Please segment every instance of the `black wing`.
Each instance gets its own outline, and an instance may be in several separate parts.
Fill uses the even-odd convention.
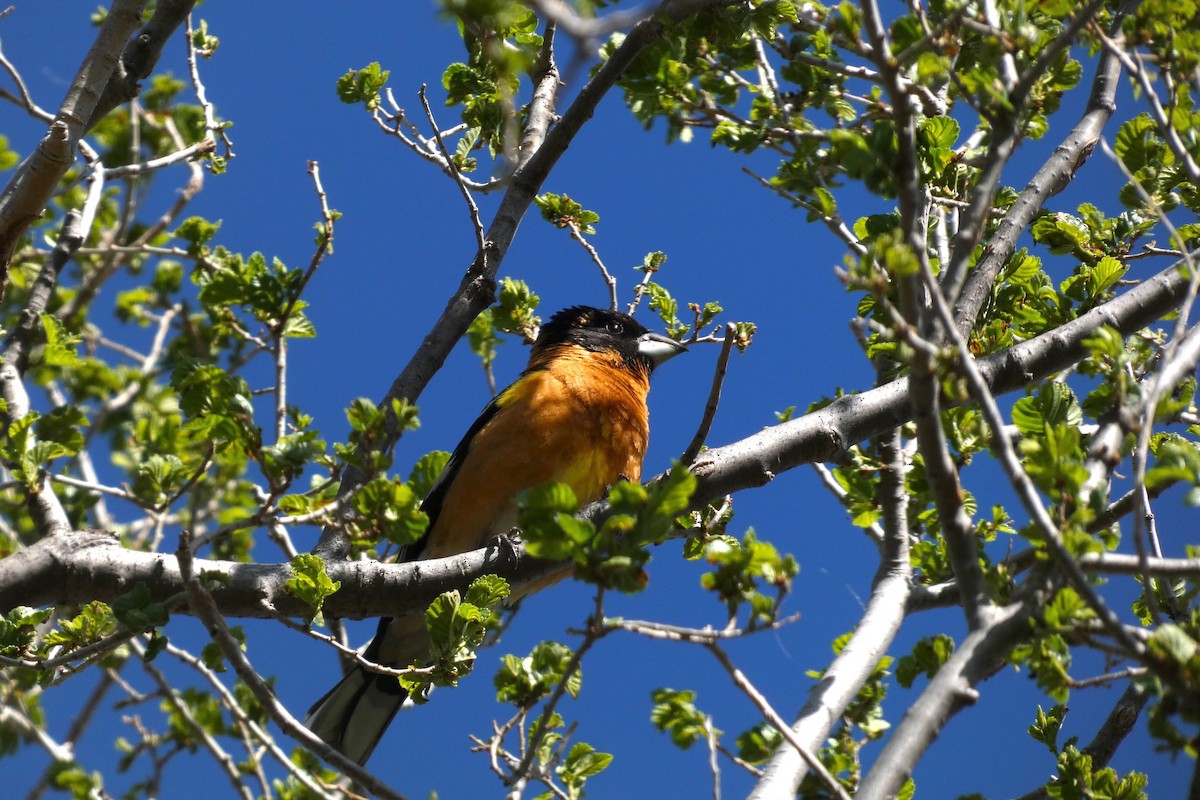
[[[494,417],[500,408],[499,400],[505,393],[501,392],[484,409],[459,442],[445,466],[421,504],[421,510],[427,514],[429,521],[426,531],[419,540],[402,548],[397,556],[396,563],[402,563],[419,559],[426,546],[430,533],[435,527],[440,514],[445,497],[460,468],[475,437]]]

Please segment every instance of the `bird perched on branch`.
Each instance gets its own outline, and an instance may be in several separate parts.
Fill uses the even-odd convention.
[[[582,506],[596,500],[621,479],[639,480],[649,433],[647,399],[650,374],[657,365],[686,350],[683,345],[650,331],[625,313],[588,307],[572,307],[554,314],[538,333],[527,368],[514,383],[498,394],[467,431],[421,506],[430,521],[423,538],[403,551],[400,561],[445,557],[477,549],[514,527],[517,517],[516,496],[521,492],[553,480],[570,485]],[[408,695],[395,678],[356,666],[310,710],[305,722],[316,735],[363,765]],[[402,668],[427,661],[429,640],[422,613],[401,617],[381,619],[375,637],[364,650],[364,656],[375,663]]]

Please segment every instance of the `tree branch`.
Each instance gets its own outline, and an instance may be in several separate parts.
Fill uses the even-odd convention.
[[[153,15],[143,28],[125,46],[117,72],[108,82],[87,123],[89,131],[104,115],[139,95],[141,79],[148,77],[156,64],[167,41],[186,20],[195,4],[195,0],[158,0],[155,4]]]
[[[855,796],[857,800],[882,800],[895,797],[916,764],[949,719],[957,712],[977,699],[975,685],[988,676],[1016,641],[1028,632],[1029,619],[1040,606],[1030,597],[1024,604],[1016,604],[1000,609],[990,607],[984,611],[982,625],[969,633],[905,714],[901,722],[892,732],[874,764],[861,783]]]
[[[879,496],[884,509],[885,531],[884,554],[867,607],[849,640],[812,689],[790,730],[794,741],[813,752],[819,751],[834,727],[889,649],[905,617],[912,570],[909,558],[909,539],[904,455],[900,443],[899,429],[894,429],[883,441],[880,454],[884,464],[881,474]],[[767,800],[795,796],[808,768],[797,747],[781,747],[776,750],[750,795],[750,800]]]
[[[988,169],[978,182],[954,245],[951,263],[942,281],[946,297],[953,303],[955,322],[961,332],[969,332],[999,272],[1015,250],[1017,241],[1049,198],[1064,188],[1090,154],[1115,109],[1115,94],[1119,83],[1120,63],[1111,51],[1106,50],[1098,60],[1090,96],[1083,116],[1025,187],[988,241],[976,265],[967,273],[969,259],[983,231],[983,222],[991,211],[1002,170],[1015,145],[1015,133],[1008,137],[994,137],[987,158]],[[1123,15],[1119,15],[1113,26],[1118,26]]]
[[[909,421],[911,406],[903,379],[856,395],[848,395],[811,414],[770,428],[739,441],[703,452],[692,467],[699,481],[691,502],[696,509],[734,492],[767,484],[776,474],[809,462],[835,460],[848,446]],[[93,531],[61,533],[0,561],[0,610],[19,604],[74,603],[95,599],[110,600],[138,581],[145,581],[159,598],[167,598],[184,588],[169,556],[124,550],[107,534]],[[522,582],[560,572],[564,567],[530,558],[521,546],[504,544],[445,559],[398,565],[333,560],[327,567],[331,578],[342,582],[342,589],[325,602],[328,615],[351,618],[394,616],[425,607],[439,592],[466,586],[473,577],[494,572]],[[1152,322],[1181,300],[1188,280],[1173,266],[1118,298],[1046,334],[977,361],[979,369],[994,395],[1012,391],[1073,364],[1086,353],[1083,341],[1102,323],[1128,333]],[[290,575],[287,565],[206,561],[198,568],[226,575],[229,584],[213,593],[223,612],[230,616],[264,617],[263,597],[276,604],[280,614],[302,616],[307,610],[281,589]],[[607,508],[599,502],[584,510],[591,518],[599,518]]]
[[[74,604],[93,599],[110,602],[139,583],[145,583],[158,601],[176,598],[186,587],[173,555],[124,549],[117,538],[100,530],[57,532],[0,561],[0,610],[20,605]],[[423,609],[441,592],[465,587],[463,575],[502,574],[523,582],[564,571],[567,566],[531,558],[522,549],[504,544],[447,558],[402,564],[387,564],[375,561],[333,562],[326,566],[331,579],[342,583],[342,589],[326,600],[322,610],[329,616],[356,619],[383,616],[398,616]],[[210,591],[222,614],[229,617],[271,618],[274,612],[291,617],[307,617],[312,611],[283,588],[291,575],[290,565],[195,559],[196,570],[221,581]],[[175,611],[186,610],[176,604]]]
[[[849,446],[912,419],[911,402],[903,379],[857,394],[844,396],[818,411],[768,428],[742,440],[703,452],[691,470],[701,479],[692,504],[702,504],[743,489],[766,485],[779,473],[813,461],[836,461]],[[1116,299],[1052,331],[976,361],[993,395],[1014,391],[1071,365],[1087,354],[1083,341],[1103,324],[1127,334],[1159,318],[1183,299],[1189,283],[1174,265]]]
[[[183,579],[189,608],[204,624],[210,637],[218,646],[235,671],[263,708],[282,730],[313,753],[378,796],[392,800],[405,800],[401,795],[364,768],[319,738],[293,717],[278,699],[273,689],[260,675],[243,652],[241,643],[232,635],[210,592],[201,583],[202,576],[195,571],[195,563],[190,548],[189,535],[182,534],[174,565]]]
[[[1091,756],[1093,771],[1098,771],[1108,764],[1120,744],[1132,729],[1142,709],[1150,697],[1149,692],[1145,691],[1134,682],[1130,682],[1091,742],[1080,751],[1084,754]],[[1017,800],[1047,800],[1050,796],[1044,786],[1022,796]]]
[[[33,222],[39,218],[62,177],[73,162],[82,137],[105,114],[117,105],[136,95],[137,81],[149,73],[157,61],[166,38],[182,22],[193,3],[189,0],[167,0],[157,3],[154,16],[137,37],[129,41],[140,20],[145,0],[115,0],[91,49],[81,65],[48,131],[32,154],[23,162],[0,195],[0,295],[7,280],[7,269],[17,242]]]

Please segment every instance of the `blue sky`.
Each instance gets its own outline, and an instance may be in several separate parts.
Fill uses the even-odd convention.
[[[474,253],[473,232],[460,196],[452,182],[379,131],[362,111],[338,102],[333,85],[342,72],[378,60],[389,71],[395,97],[418,117],[417,88],[427,83],[443,127],[453,120],[439,99],[442,69],[463,54],[457,34],[427,3],[215,3],[200,9],[222,44],[201,73],[221,118],[230,119],[237,156],[224,176],[210,178],[188,212],[224,221],[216,241],[237,252],[261,251],[296,267],[308,262],[318,208],[305,163],[317,160],[331,206],[341,211],[334,251],[306,294],[319,338],[292,342],[289,399],[307,412],[329,442],[345,437],[344,407],[357,396],[380,397],[436,319]],[[734,357],[710,444],[729,443],[774,422],[774,411],[804,406],[840,388],[867,389],[874,379],[847,326],[857,299],[842,292],[833,272],[845,252],[822,225],[812,225],[741,172],[744,161],[702,141],[666,146],[662,127],[644,133],[613,92],[573,144],[543,189],[572,196],[602,217],[593,243],[620,282],[621,299],[627,300],[640,274],[631,270],[648,251],[663,250],[670,258],[660,278],[681,301],[720,301],[730,319],[755,321],[760,329],[749,354]],[[849,630],[862,610],[876,564],[874,549],[808,469],[802,468],[737,498],[734,531],[750,527],[799,559],[802,571],[784,610],[804,615],[796,625],[729,646],[737,661],[787,719],[798,709],[811,682],[803,674],[828,663],[830,639]],[[611,768],[588,787],[592,797],[661,797],[665,775],[674,796],[706,795],[711,783],[702,746],[682,753],[648,724],[652,688],[697,689],[697,703],[731,739],[759,718],[707,652],[613,635],[585,661],[583,696],[562,710],[582,723],[576,737],[617,756]],[[543,638],[572,642],[565,629],[582,624],[592,605],[588,588],[568,582],[527,603],[500,648],[481,654],[475,676],[397,718],[370,766],[411,798],[436,790],[447,799],[498,791],[483,755],[468,753],[467,733],[484,734],[507,711],[495,705],[490,676],[502,652],[525,653]],[[992,798],[1019,794],[1036,786],[1054,769],[1050,754],[1024,734],[1040,696],[1029,677],[1009,670],[982,687],[981,703],[952,720],[915,775],[921,797],[947,797],[978,791]],[[0,40],[41,106],[55,108],[94,34],[87,18],[93,4],[47,0],[22,4],[0,23]],[[500,272],[524,279],[541,295],[544,315],[570,304],[604,305],[607,291],[584,250],[533,212],[524,222]],[[482,371],[467,347],[461,345],[419,400],[422,425],[397,447],[398,472],[429,449],[451,449],[488,398]],[[691,438],[704,404],[718,348],[709,346],[672,361],[655,375],[647,474],[666,468]],[[680,561],[675,544],[656,552],[646,593],[610,600],[609,613],[693,625],[722,623],[722,608],[698,588],[701,566]],[[250,622],[250,656],[298,713],[336,679],[334,654],[276,626]],[[1181,796],[1190,770],[1151,753],[1143,721],[1114,760],[1117,770],[1146,769],[1153,797]],[[1065,733],[1088,741],[1120,691],[1098,689],[1073,695]],[[1054,208],[1066,208],[1114,186],[1115,172],[1097,155]],[[80,747],[84,767],[109,771],[114,735],[134,735],[111,714],[112,725],[93,728]],[[892,652],[901,656],[920,635],[939,630],[962,634],[961,613],[942,610],[909,621]],[[92,678],[84,675],[47,700],[53,734],[61,737]],[[25,155],[44,129],[10,105],[0,105],[0,131]],[[169,772],[162,796],[186,796],[197,781],[220,780],[199,766]],[[521,371],[527,352],[512,340],[502,347],[495,369],[501,385]],[[1159,525],[1179,555],[1181,508],[1177,498],[1159,501]],[[12,777],[22,795],[45,762],[32,747],[17,758],[30,766]],[[725,763],[725,797],[742,796],[752,780]],[[200,643],[200,625],[185,617],[171,623],[173,640]],[[1005,182],[1021,187],[1039,162],[1024,153]],[[969,483],[982,507],[1008,499],[1000,487]],[[897,723],[912,694],[894,688],[884,707]],[[1068,110],[1031,154],[1045,153],[1074,117]],[[181,39],[164,54],[163,66],[185,75]],[[161,208],[181,181],[178,173],[158,178]],[[850,194],[855,216],[881,210],[876,200]],[[118,329],[105,332],[138,343],[146,333]],[[128,779],[109,772],[109,791],[120,792]],[[480,200],[485,222],[499,198]],[[299,547],[312,545],[313,532],[296,534]],[[259,558],[277,557],[264,539]]]

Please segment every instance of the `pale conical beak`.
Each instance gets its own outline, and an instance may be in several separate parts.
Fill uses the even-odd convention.
[[[685,346],[665,336],[652,332],[648,332],[637,338],[638,353],[649,361],[652,366],[657,366],[671,358],[687,350]]]

